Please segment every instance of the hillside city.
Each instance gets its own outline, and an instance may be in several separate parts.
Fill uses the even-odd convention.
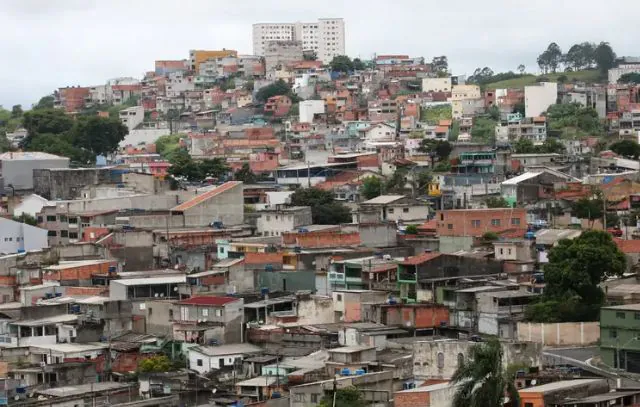
[[[640,406],[640,57],[618,55],[610,43],[549,44],[532,64],[501,73],[482,65],[469,75],[453,72],[445,55],[376,54],[368,58],[351,58],[345,52],[346,20],[324,17],[315,21],[253,24],[251,55],[227,48],[186,50],[172,60],[149,61],[149,71],[138,77],[105,78],[103,83],[64,84],[29,107],[18,105],[0,111],[0,406],[81,406],[450,407],[478,406],[557,407]]]

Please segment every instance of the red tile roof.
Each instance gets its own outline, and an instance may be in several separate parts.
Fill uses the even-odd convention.
[[[200,297],[193,297],[179,302],[180,305],[200,305],[217,306],[221,306],[239,299],[231,297],[211,296],[202,296]]]
[[[404,261],[399,264],[403,265],[418,265],[426,262],[436,258],[440,256],[440,252],[430,252],[428,253],[424,253],[417,256],[413,256],[408,258]]]
[[[198,195],[191,199],[171,209],[171,211],[176,211],[181,212],[190,209],[195,206],[212,198],[237,186],[243,184],[238,181],[231,181],[225,183],[202,194]]]

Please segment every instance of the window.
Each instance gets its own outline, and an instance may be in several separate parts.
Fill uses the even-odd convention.
[[[512,254],[512,250],[510,247],[508,250],[508,254],[511,255]]]
[[[500,226],[500,219],[492,219],[491,222],[492,226]]]
[[[441,352],[439,352],[437,356],[437,365],[439,369],[445,368],[444,367],[444,354]]]
[[[511,218],[511,224],[514,225],[520,225],[520,218]]]
[[[339,303],[340,302],[342,301],[342,296],[341,294],[337,294],[336,299]]]
[[[197,366],[203,366],[203,360],[201,359],[197,359]]]
[[[524,407],[534,407],[533,403],[530,403],[526,402],[528,403],[524,403]]]
[[[503,253],[503,248],[500,248],[500,253],[501,255],[505,253]]]
[[[387,213],[392,214],[394,213],[394,209],[392,208],[388,208],[387,211]]]
[[[172,321],[173,321],[173,310],[171,309],[169,309],[169,320]]]
[[[152,315],[152,308],[148,308],[148,314],[150,318]]]
[[[41,223],[43,222],[43,218],[42,216],[38,216],[37,219],[37,223]]]
[[[636,320],[640,320],[640,312],[636,312],[635,314],[634,312],[634,319]]]
[[[61,231],[60,232],[60,237],[67,238],[68,236],[68,231],[64,230],[63,230]]]
[[[69,232],[69,239],[77,239],[78,237],[78,233],[76,232]]]
[[[403,213],[408,213],[409,212],[409,208],[403,208]]]
[[[208,314],[208,309],[203,309],[201,310],[202,316],[207,317],[208,317],[209,313]]]
[[[618,337],[617,332],[617,330],[615,329],[611,329],[609,332],[609,338],[613,338],[614,339]]]
[[[317,404],[319,403],[319,399],[318,394],[311,394],[310,399],[311,397],[311,401],[313,404]]]
[[[215,312],[215,316],[220,317],[222,316],[222,310],[220,309],[216,309]]]
[[[51,237],[55,237],[57,236],[57,232],[55,231],[48,231],[48,236]]]
[[[625,319],[626,315],[625,316],[625,312],[616,312],[616,318],[619,319]]]
[[[66,215],[60,215],[60,222],[68,222],[68,219]]]
[[[457,357],[458,367],[462,366],[464,362],[464,355],[462,353],[458,353]]]
[[[48,215],[46,218],[47,222],[56,222],[56,218],[57,219],[55,215],[51,216],[52,215]]]
[[[453,224],[448,224],[447,227],[448,230],[452,230],[453,228]]]
[[[472,220],[471,222],[471,226],[475,228],[479,228],[481,224],[481,221],[479,220]]]

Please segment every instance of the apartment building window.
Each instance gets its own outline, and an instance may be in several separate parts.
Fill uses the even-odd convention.
[[[222,310],[220,309],[216,309],[215,312],[215,316],[217,317],[221,317],[222,315]]]
[[[635,314],[634,312],[634,319],[636,320],[640,320],[640,312],[636,312]]]
[[[453,228],[453,224],[448,224],[447,226],[448,230],[452,230]]]
[[[209,313],[208,314],[208,309],[202,309],[202,316],[207,317],[208,317]]]
[[[51,237],[55,237],[57,236],[57,232],[55,230],[52,230],[48,231],[48,236]]]
[[[479,228],[481,224],[481,221],[479,220],[471,220],[471,226],[475,228]]]
[[[76,232],[69,232],[69,239],[78,239],[78,233]]]
[[[616,318],[619,319],[625,319],[626,315],[625,316],[625,312],[616,312]]]
[[[38,216],[37,219],[37,223],[39,223],[39,224],[43,222],[43,218],[42,216]]]
[[[61,230],[60,233],[60,237],[65,238],[69,237],[68,236],[68,231],[66,230]]]
[[[491,223],[493,227],[494,226],[500,226],[500,219],[492,219]]]
[[[197,359],[197,366],[203,366],[203,360],[201,359]]]
[[[46,218],[47,222],[56,222],[57,219],[55,215],[51,216],[53,215],[48,215]]]
[[[520,218],[511,218],[511,224],[514,225],[520,225]]]
[[[403,208],[403,213],[408,213],[409,212],[409,208]]]
[[[68,222],[68,219],[66,215],[60,215],[60,222]]]
[[[615,329],[611,329],[609,332],[609,338],[617,339],[616,338],[618,337],[617,332],[617,330]]]

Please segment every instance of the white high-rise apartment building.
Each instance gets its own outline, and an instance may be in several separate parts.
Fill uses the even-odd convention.
[[[329,63],[336,55],[345,55],[345,27],[344,20],[340,18],[331,19],[326,17],[315,22],[307,23],[298,22],[294,23],[262,23],[253,25],[253,51],[254,55],[264,56],[267,43],[271,41],[301,41],[304,51],[315,51],[319,60],[325,63]]]

